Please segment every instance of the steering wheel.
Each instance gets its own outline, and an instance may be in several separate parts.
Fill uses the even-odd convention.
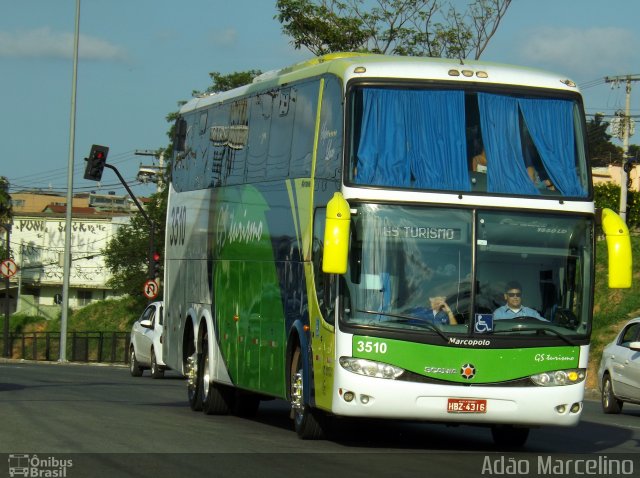
[[[553,320],[556,324],[568,328],[573,329],[577,328],[578,324],[578,320],[575,314],[570,309],[564,308],[556,308]]]

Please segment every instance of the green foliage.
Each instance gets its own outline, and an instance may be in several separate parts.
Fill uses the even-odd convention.
[[[616,212],[619,212],[621,187],[614,183],[608,182],[594,185],[594,197],[596,208],[608,208]],[[630,229],[636,229],[640,227],[640,193],[633,191],[628,191],[627,198],[627,224]]]
[[[509,7],[511,0],[467,0],[465,12],[457,11],[452,2],[444,3],[438,0],[380,0],[373,2],[362,0],[276,0],[276,6],[279,12],[276,17],[282,25],[283,32],[292,38],[293,45],[298,49],[304,46],[316,55],[345,51],[365,51],[388,54],[455,58],[480,57]]]
[[[246,70],[248,71],[236,72],[224,75],[218,72],[214,72],[208,73],[213,83],[213,84],[205,90],[204,94],[222,92],[246,85],[251,83],[255,77],[256,77],[263,73],[259,70]],[[202,92],[194,90],[191,96],[199,96],[203,94]]]
[[[297,50],[304,46],[317,56],[338,51],[356,51],[364,48],[372,32],[365,26],[365,21],[373,21],[370,15],[360,19],[356,13],[350,14],[345,4],[338,2],[331,2],[328,6],[325,1],[320,3],[304,0],[277,0],[276,5],[280,13],[276,17],[283,25],[283,31],[293,38],[293,44]]]
[[[130,223],[120,227],[115,235],[102,252],[105,257],[105,263],[113,275],[108,284],[118,293],[141,297],[144,282],[148,279],[148,268],[150,252],[150,227],[141,213],[137,212],[132,215]],[[163,261],[165,254],[164,242],[167,201],[167,188],[159,193],[152,195],[146,207],[147,214],[155,224],[154,245],[154,251],[159,252]]]
[[[6,224],[11,222],[12,216],[12,209],[11,198],[9,194],[9,182],[7,178],[3,176],[0,176],[0,224]]]
[[[141,314],[148,302],[140,297],[127,296],[120,299],[110,299],[93,303],[81,309],[69,311],[67,327],[68,332],[85,332],[89,331],[112,332],[116,331],[125,332],[130,331],[131,325]],[[17,333],[36,331],[59,332],[61,328],[60,319],[60,314],[54,319],[48,320],[40,316],[30,316],[17,313],[10,317],[10,332]]]
[[[606,166],[610,164],[621,164],[622,158],[622,149],[616,146],[610,142],[612,137],[606,131],[609,125],[600,114],[596,114],[586,125],[587,131],[587,138],[588,148],[590,155],[590,161],[592,166]]]
[[[9,329],[11,333],[19,333],[24,331],[29,325],[41,323],[47,321],[43,317],[20,314],[15,314],[10,316]]]

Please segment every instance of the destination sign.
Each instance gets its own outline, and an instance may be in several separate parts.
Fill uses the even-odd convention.
[[[461,229],[457,228],[437,227],[407,226],[385,226],[382,228],[383,236],[397,238],[406,238],[424,240],[457,241],[460,241],[462,237]]]

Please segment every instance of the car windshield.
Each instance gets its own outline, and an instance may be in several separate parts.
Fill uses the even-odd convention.
[[[585,336],[589,330],[589,300],[591,247],[591,222],[587,219],[548,214],[371,204],[360,204],[353,208],[349,268],[341,283],[342,323],[349,326],[399,330],[423,334],[487,334],[539,337]],[[513,310],[500,312],[505,306]]]

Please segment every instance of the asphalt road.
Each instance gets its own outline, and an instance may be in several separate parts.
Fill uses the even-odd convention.
[[[527,476],[548,476],[550,458],[561,460],[553,475],[567,476],[567,457],[575,455],[596,457],[604,467],[612,460],[628,460],[626,466],[634,466],[633,474],[640,474],[640,407],[626,404],[620,416],[603,415],[597,401],[587,400],[581,424],[574,428],[549,427],[533,430],[525,448],[516,454],[494,448],[489,429],[479,427],[369,420],[339,420],[330,440],[306,441],[298,440],[288,417],[288,404],[277,400],[262,403],[257,417],[249,419],[232,416],[208,416],[191,411],[186,402],[186,384],[177,374],[169,371],[163,380],[153,380],[147,375],[134,379],[124,367],[65,364],[0,362],[0,454],[6,454],[7,469],[0,460],[0,475],[18,460],[18,454],[40,457],[35,462],[48,458],[40,468],[57,465],[65,456],[74,461],[74,466],[64,470],[69,478],[85,476],[288,476],[295,470],[306,476],[400,476],[478,476],[498,474],[502,466],[529,464]],[[541,459],[546,461],[541,474],[533,474]],[[598,476],[619,476],[601,472]]]

